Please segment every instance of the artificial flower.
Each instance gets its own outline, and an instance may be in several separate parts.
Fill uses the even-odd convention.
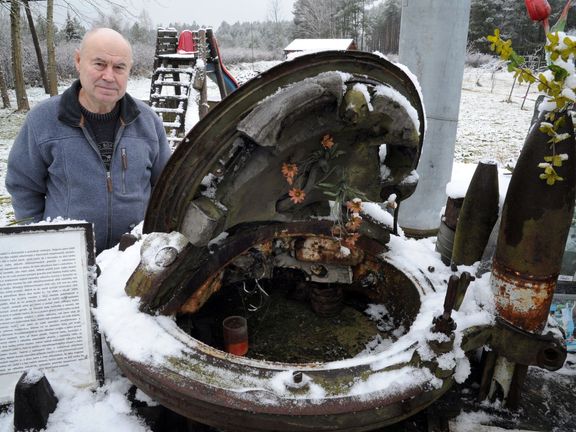
[[[345,226],[348,231],[352,231],[353,232],[357,231],[362,223],[362,217],[358,215],[354,215],[353,217],[349,219]]]
[[[304,201],[304,200],[306,196],[305,192],[301,189],[297,188],[294,188],[290,189],[289,194],[291,200],[294,204],[298,204]]]
[[[327,134],[323,136],[321,143],[324,148],[329,150],[330,149],[334,146],[334,141],[332,136],[328,134]]]
[[[288,184],[292,185],[295,177],[298,171],[298,168],[296,164],[292,163],[283,163],[282,166],[281,171],[283,175],[288,183]]]
[[[346,206],[349,212],[355,213],[359,214],[362,210],[362,202],[359,198],[355,198],[350,201],[346,202]]]

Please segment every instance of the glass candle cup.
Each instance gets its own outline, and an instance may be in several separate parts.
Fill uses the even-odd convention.
[[[240,356],[244,356],[248,350],[248,339],[247,322],[245,318],[241,316],[229,316],[223,320],[223,331],[224,347],[226,352]]]

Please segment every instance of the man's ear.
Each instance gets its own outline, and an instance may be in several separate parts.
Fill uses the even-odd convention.
[[[80,71],[79,69],[80,57],[80,53],[79,49],[77,49],[75,50],[74,59],[75,67],[78,73]]]

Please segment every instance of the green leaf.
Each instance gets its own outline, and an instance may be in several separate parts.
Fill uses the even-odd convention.
[[[569,74],[565,69],[557,65],[553,64],[552,64],[548,66],[548,69],[551,70],[554,75],[554,80],[557,81],[564,81]]]

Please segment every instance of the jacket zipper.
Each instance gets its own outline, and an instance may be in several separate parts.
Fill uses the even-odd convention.
[[[113,187],[112,182],[111,175],[110,171],[107,171],[106,174],[106,179],[107,189],[110,194],[113,190]]]
[[[128,166],[128,162],[126,149],[123,146],[121,149],[122,173],[122,193],[125,194],[126,192],[126,173]]]
[[[107,202],[107,222],[106,239],[104,247],[105,248],[111,247],[110,242],[112,234],[112,199],[113,185],[110,170],[106,170],[106,189],[108,193]],[[91,136],[83,125],[82,119],[81,121],[80,127],[89,144],[100,157],[100,153]],[[124,128],[123,122],[116,133],[114,148],[115,149],[122,135]],[[123,158],[122,163],[124,168],[124,160]],[[101,162],[103,167],[105,165]],[[126,161],[126,167],[127,165],[127,159]]]

